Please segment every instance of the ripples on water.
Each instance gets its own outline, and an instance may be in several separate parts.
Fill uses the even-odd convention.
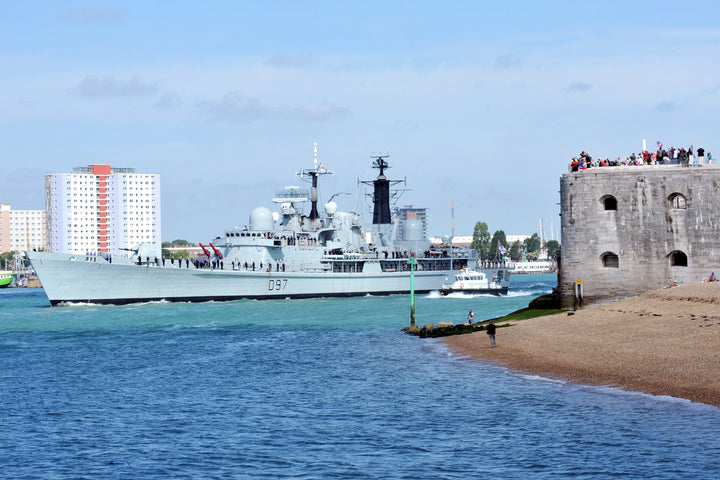
[[[16,290],[0,292],[0,470],[3,478],[146,478],[450,478],[716,478],[720,468],[720,410],[682,400],[576,385],[508,372],[500,367],[454,355],[437,340],[409,337],[399,330],[409,322],[409,296],[191,304],[156,303],[115,307],[81,305],[50,309],[42,291]],[[511,296],[451,298],[427,295],[417,297],[417,322],[463,321],[468,308],[473,308],[477,320],[523,308],[532,297],[549,290],[554,276],[514,276]]]

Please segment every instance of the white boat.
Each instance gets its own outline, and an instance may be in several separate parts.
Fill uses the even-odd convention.
[[[549,261],[543,261],[540,260],[536,261],[513,262],[515,263],[511,265],[511,273],[518,274],[543,273],[552,273],[556,268],[555,262]]]
[[[483,294],[506,295],[508,291],[510,280],[510,275],[508,271],[502,269],[496,270],[492,280],[489,280],[485,272],[464,268],[455,275],[455,281],[450,284],[444,284],[439,292],[443,295],[447,295],[451,293]]]

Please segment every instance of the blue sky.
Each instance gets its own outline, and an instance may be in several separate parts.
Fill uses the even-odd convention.
[[[399,203],[429,208],[430,233],[440,235],[450,233],[450,202],[455,202],[456,235],[470,234],[478,219],[511,235],[539,232],[538,219],[543,218],[547,236],[559,228],[559,179],[571,157],[585,149],[594,156],[624,156],[640,150],[643,143],[716,148],[716,115],[720,101],[720,4],[711,1],[645,2],[317,1],[4,2],[0,7],[0,140],[2,147],[0,199],[18,209],[44,209],[44,175],[94,163],[108,163],[162,175],[163,240],[206,241],[230,227],[245,225],[253,207],[268,206],[276,189],[299,183],[293,172],[312,166],[313,142],[318,142],[319,160],[336,173],[320,185],[322,199],[343,191],[336,200],[342,210],[358,209],[358,179],[373,179],[370,154],[390,153],[389,178],[407,178],[407,189]]]

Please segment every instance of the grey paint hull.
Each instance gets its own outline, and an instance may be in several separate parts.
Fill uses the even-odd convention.
[[[399,294],[410,292],[410,272],[353,273],[309,272],[267,272],[235,270],[210,270],[170,266],[136,265],[89,261],[83,256],[37,252],[26,252],[52,305],[68,302],[87,302],[105,304],[123,304],[158,300],[195,302],[212,300],[221,301],[240,299],[272,299]],[[452,271],[415,271],[415,292],[422,293],[438,290],[452,277]]]

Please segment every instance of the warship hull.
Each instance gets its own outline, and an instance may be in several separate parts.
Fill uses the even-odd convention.
[[[273,299],[403,294],[410,292],[410,272],[361,272],[347,273],[325,272],[263,272],[257,271],[197,269],[191,264],[187,267],[125,264],[101,262],[92,257],[42,252],[26,252],[28,257],[42,282],[46,295],[53,306],[66,303],[123,304],[154,301],[197,302],[245,299]],[[425,293],[439,289],[452,273],[451,271],[416,271],[415,275],[415,293]]]

